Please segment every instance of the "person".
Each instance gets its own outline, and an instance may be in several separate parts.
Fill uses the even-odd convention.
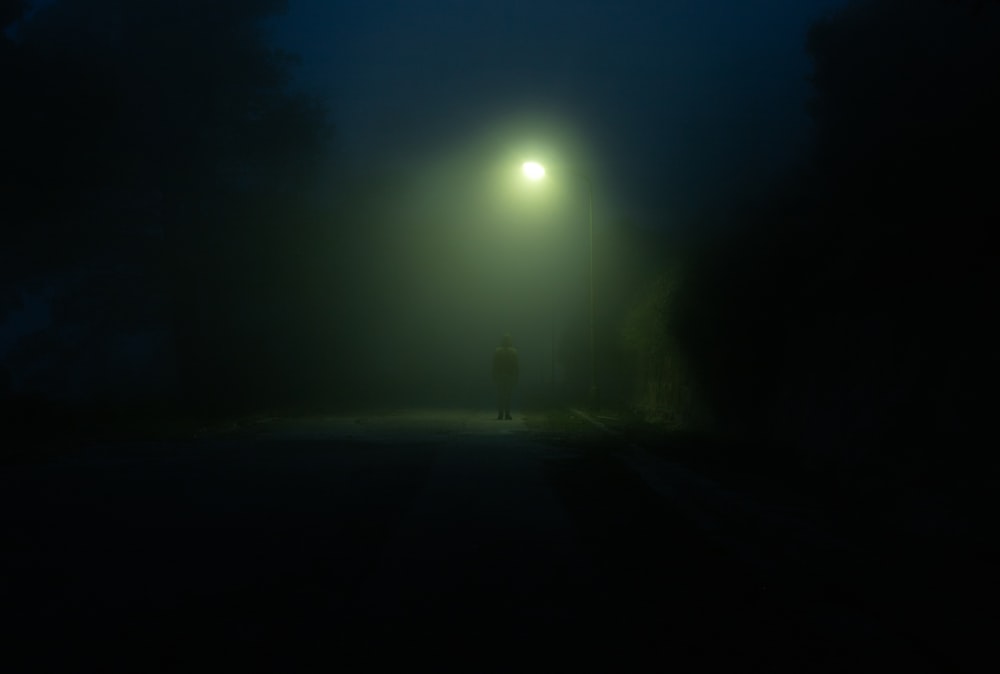
[[[519,374],[518,352],[512,345],[512,340],[509,334],[505,334],[501,341],[501,345],[494,351],[492,366],[492,379],[497,388],[498,396],[498,420],[511,420],[510,406],[513,387],[517,382]]]

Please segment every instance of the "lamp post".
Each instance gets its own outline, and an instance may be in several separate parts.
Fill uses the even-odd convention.
[[[589,340],[590,362],[590,385],[589,392],[590,402],[593,408],[597,409],[599,401],[596,371],[595,328],[594,262],[593,198],[593,188],[591,180],[582,173],[574,172],[575,175],[583,179],[587,185],[588,195],[589,254]],[[537,162],[527,161],[522,166],[522,171],[527,178],[534,181],[540,180],[546,176],[545,168]]]

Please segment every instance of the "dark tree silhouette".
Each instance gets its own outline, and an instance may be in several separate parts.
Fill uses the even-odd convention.
[[[726,240],[707,243],[680,300],[682,340],[723,424],[741,432],[754,432],[836,461],[921,460],[940,450],[942,438],[964,437],[952,454],[976,451],[970,439],[990,418],[985,395],[997,364],[995,331],[982,319],[996,281],[987,235],[999,215],[988,169],[1000,149],[997,120],[1000,97],[1000,15],[992,6],[977,12],[933,0],[871,0],[852,4],[812,27],[807,46],[814,63],[812,113],[816,122],[814,152],[799,177],[756,213],[744,213]]]
[[[5,44],[8,40],[5,31],[17,21],[25,14],[29,7],[29,2],[26,0],[2,0],[0,3],[0,29],[4,30],[4,35],[0,35],[0,41],[1,39]]]
[[[0,119],[6,151],[0,170],[7,227],[3,262],[4,288],[46,285],[55,293],[52,334],[69,325],[86,325],[84,340],[75,339],[76,360],[86,359],[117,333],[166,332],[180,371],[182,388],[194,400],[212,399],[219,390],[245,390],[246,369],[233,366],[241,345],[255,358],[254,381],[262,382],[283,369],[268,359],[278,347],[272,333],[254,328],[288,305],[280,296],[295,292],[293,266],[283,257],[292,245],[306,248],[313,228],[305,203],[324,153],[327,131],[325,112],[315,100],[291,93],[288,87],[295,58],[268,46],[260,22],[286,5],[281,0],[195,2],[189,1],[60,0],[22,22],[0,61],[8,94]],[[4,17],[19,17],[24,5],[6,3]],[[51,334],[25,338],[47,340],[53,350],[62,342]],[[25,343],[22,354],[39,351]]]

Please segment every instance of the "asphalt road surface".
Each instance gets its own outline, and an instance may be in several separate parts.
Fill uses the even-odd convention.
[[[822,578],[806,593],[801,579],[783,585],[780,573],[763,574],[714,540],[611,453],[532,430],[520,419],[499,422],[486,410],[418,410],[363,416],[273,420],[246,431],[182,442],[101,446],[43,462],[4,466],[0,472],[0,520],[3,532],[2,583],[6,671],[310,671],[401,664],[409,668],[459,663],[473,671],[588,665],[617,670],[746,671],[937,671],[910,647],[822,598]]]

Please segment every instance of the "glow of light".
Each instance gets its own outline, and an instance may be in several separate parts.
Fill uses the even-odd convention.
[[[545,175],[545,170],[543,166],[537,162],[527,161],[522,166],[522,170],[525,176],[529,179],[535,181],[542,179]]]

